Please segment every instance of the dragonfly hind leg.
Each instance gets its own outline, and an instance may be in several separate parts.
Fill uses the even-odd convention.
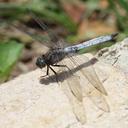
[[[55,64],[51,66],[60,67],[66,67],[69,71],[71,75],[79,77],[79,76],[73,74],[72,70],[66,65],[59,65]]]
[[[57,83],[58,81],[58,76],[56,72],[52,67],[48,66],[53,72],[55,75]]]
[[[56,76],[57,75],[56,71],[52,68],[53,67],[48,66],[53,72]],[[49,75],[49,72],[48,73]]]
[[[70,71],[71,71],[69,67],[66,65],[61,65],[55,64],[50,66],[58,67],[65,67]],[[58,82],[58,75],[56,71],[55,73],[55,70],[51,67],[49,66],[50,69],[52,70],[56,77],[56,81]],[[60,77],[59,76],[59,78],[60,78]]]
[[[47,64],[47,69],[46,74],[40,77],[40,78],[45,77],[49,75],[49,69],[51,69],[55,75],[56,77],[56,81],[58,82],[57,76],[58,76],[56,72],[53,68],[48,65]]]
[[[51,66],[60,67],[66,67],[70,72],[70,68],[66,65],[59,65],[55,64]]]

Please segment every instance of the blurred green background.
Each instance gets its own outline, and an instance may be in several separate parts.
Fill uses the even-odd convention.
[[[71,43],[79,43],[86,40],[102,35],[109,34],[116,32],[120,33],[118,39],[122,39],[126,37],[128,32],[128,2],[125,0],[115,0],[117,1],[109,0],[0,0],[0,83],[11,79],[23,73],[28,72],[36,68],[35,63],[35,59],[47,49],[43,43],[47,43],[49,39],[46,31],[52,33],[58,37],[63,38],[66,42]],[[34,21],[33,15],[39,18],[40,22],[44,23],[48,26],[43,29]],[[42,44],[28,36],[26,33],[30,33],[35,36],[39,39],[42,40]],[[92,49],[92,51],[97,51],[103,47],[99,46]]]

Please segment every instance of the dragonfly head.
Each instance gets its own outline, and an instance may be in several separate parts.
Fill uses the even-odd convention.
[[[40,68],[42,68],[46,66],[45,59],[41,57],[38,57],[36,61],[36,65]]]

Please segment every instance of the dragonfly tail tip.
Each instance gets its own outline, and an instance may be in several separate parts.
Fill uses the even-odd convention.
[[[117,32],[112,34],[111,35],[111,41],[115,43],[116,41],[116,37],[117,37],[119,33]]]
[[[115,33],[114,33],[111,35],[114,40],[115,36],[116,38],[119,33],[117,32]]]

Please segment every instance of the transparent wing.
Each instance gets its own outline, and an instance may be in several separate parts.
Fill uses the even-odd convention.
[[[49,27],[48,29],[48,26],[41,21],[35,14],[30,11],[30,13],[29,13],[34,21],[40,26],[41,29],[42,27],[42,30],[46,31],[48,35],[50,38],[50,44],[53,48],[53,45],[58,45],[58,41],[60,40],[58,36],[55,34],[53,32]]]
[[[81,103],[83,99],[82,92],[82,88],[81,88],[79,76],[78,76],[74,74],[73,74],[72,70],[68,70],[67,72],[68,74],[64,74],[67,75],[69,74],[69,78],[68,76],[67,82],[70,89],[72,93],[77,99],[77,101],[78,99]],[[61,63],[65,64],[71,69],[73,66],[74,68],[74,65],[70,59],[68,61],[64,59]]]
[[[99,91],[105,95],[107,95],[107,93],[101,82],[98,77],[94,68],[93,67],[93,63],[90,59],[89,61],[89,58],[83,55],[82,54],[81,58],[76,56],[72,58],[74,59],[71,60],[75,60],[73,62],[79,66],[81,62],[82,64],[83,62],[83,68],[81,68],[81,71],[82,73],[94,87]],[[84,66],[85,64],[85,68]]]
[[[86,121],[86,118],[85,111],[83,103],[83,98],[82,89],[80,84],[79,77],[75,75],[73,75],[71,71],[67,71],[66,73],[65,71],[64,77],[68,79],[66,79],[62,82],[61,81],[61,86],[65,93],[67,95],[72,106],[73,111],[78,121],[80,121],[83,125]],[[65,60],[64,60],[60,63],[63,64],[68,64],[69,67],[75,66],[71,63],[73,62],[68,62]],[[66,70],[64,69],[60,71]],[[68,78],[67,77],[68,75]]]
[[[79,80],[77,77],[77,76],[72,75],[69,80],[68,78],[67,81],[67,82],[70,89],[72,93],[77,99],[77,101],[78,99],[81,103],[83,99],[82,92],[82,91]]]
[[[81,56],[78,57],[78,56],[73,57],[72,60],[73,61],[76,66],[77,64],[77,68],[79,68],[79,70],[87,80],[91,83],[92,87],[91,89],[91,86],[88,94],[88,95],[92,101],[93,101],[96,106],[106,112],[110,111],[109,110],[109,107],[107,102],[104,97],[103,94],[106,95],[107,95],[107,93],[105,89],[99,79],[96,73],[94,67],[93,69],[92,63],[93,62],[89,61],[88,57],[87,57],[83,55]],[[86,85],[83,84],[82,86],[84,89]]]
[[[91,89],[90,93],[88,93],[88,96],[97,107],[102,110],[106,112],[110,112],[110,109],[108,104],[105,98],[99,91],[95,89]]]
[[[12,23],[12,27],[13,27],[25,33],[31,37],[33,39],[41,43],[42,44],[43,44],[50,48],[56,47],[60,47],[59,45],[62,43],[64,43],[64,41],[60,41],[62,40],[49,28],[48,27],[46,24],[41,21],[41,19],[40,19],[34,14],[29,10],[29,13],[31,17],[39,27],[43,30],[45,30],[43,31],[45,32],[40,34],[39,32],[37,33],[34,29],[27,27],[24,23],[16,24],[17,23],[13,24]]]
[[[28,28],[26,25],[22,24],[18,25],[20,24],[16,25],[18,24],[12,24],[12,27],[15,28],[20,31],[27,34],[28,35],[34,40],[40,42],[42,44],[43,44],[49,48],[51,47],[51,42],[50,44],[51,41],[49,36],[45,34],[43,35],[36,32],[35,31],[35,30]]]

